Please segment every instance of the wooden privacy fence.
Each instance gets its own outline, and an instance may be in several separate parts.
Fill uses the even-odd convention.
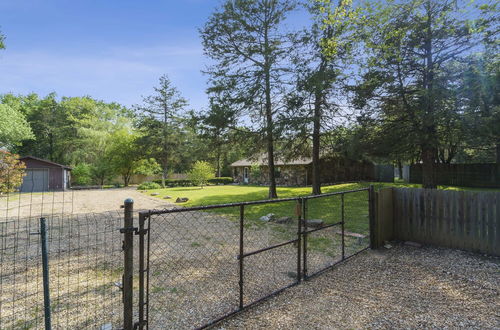
[[[419,243],[454,248],[500,256],[500,192],[482,192],[437,190],[406,188],[387,188],[379,191],[376,195],[376,219],[374,239],[374,246],[378,247],[388,240],[399,240],[419,242]]]

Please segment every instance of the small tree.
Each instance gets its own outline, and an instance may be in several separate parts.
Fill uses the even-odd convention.
[[[25,171],[26,165],[21,161],[18,160],[19,156],[2,150],[0,150],[0,193],[6,193],[15,191],[19,187],[21,186],[23,179],[25,175]]]
[[[74,166],[71,174],[73,183],[76,185],[81,186],[90,185],[92,182],[92,177],[91,166],[85,163],[81,163],[75,166]]]
[[[196,185],[198,185],[202,188],[208,181],[210,179],[215,177],[214,173],[215,171],[212,165],[207,162],[203,161],[197,161],[191,170],[188,174],[188,178]]]

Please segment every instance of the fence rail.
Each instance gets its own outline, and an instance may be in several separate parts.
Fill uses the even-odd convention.
[[[435,190],[404,188],[388,188],[378,192],[377,229],[378,234],[377,245],[388,239],[396,239],[465,250],[500,256],[500,192],[483,192],[461,191]]]

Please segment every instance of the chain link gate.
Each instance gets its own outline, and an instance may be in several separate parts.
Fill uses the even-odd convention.
[[[138,236],[138,249],[134,250],[138,258],[138,272],[127,273],[127,261],[133,269],[133,253],[125,257],[124,294],[124,329],[154,329],[167,327],[180,328],[206,328],[222,320],[307,279],[322,272],[370,247],[370,235],[373,218],[373,187],[314,196],[162,210],[139,211],[138,227],[125,225],[124,233]],[[358,217],[367,219],[364,234],[347,232],[344,228],[357,228],[348,222]],[[319,226],[314,217],[318,210],[323,211],[329,209],[327,222]],[[271,217],[266,210],[273,210],[280,217]],[[349,208],[355,201],[357,209]],[[127,276],[131,279],[130,284],[126,280]],[[131,294],[125,293],[127,287]],[[138,283],[134,286],[134,277]]]

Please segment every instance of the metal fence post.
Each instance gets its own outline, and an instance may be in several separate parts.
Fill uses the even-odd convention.
[[[341,194],[341,229],[342,249],[342,260],[345,260],[345,205],[344,194]]]
[[[244,252],[244,205],[240,205],[240,211],[239,228],[240,232],[239,239],[239,310],[242,310],[244,306],[244,276],[243,278],[244,264],[243,258]]]
[[[297,282],[299,282],[302,280],[301,267],[301,259],[302,229],[302,205],[303,201],[302,198],[298,198],[300,199],[297,199],[296,212],[298,225],[297,232]]]
[[[374,185],[370,185],[369,190],[369,218],[370,240],[370,248],[373,249],[376,247],[375,244],[375,192]]]
[[[123,293],[123,302],[124,306],[123,313],[123,324],[124,330],[133,330],[133,237],[134,233],[133,220],[133,200],[129,198],[124,201],[124,227],[121,231],[124,235],[123,245],[124,255]]]
[[[146,214],[140,212],[139,217],[139,319],[138,328],[142,330],[146,324],[145,313],[145,277],[145,273],[150,270],[145,268],[145,236],[148,232],[148,229],[145,229]]]
[[[42,253],[43,282],[44,302],[44,312],[45,326],[45,330],[51,330],[51,314],[49,280],[49,272],[48,251],[47,228],[46,222],[46,218],[41,217],[40,220],[41,249]]]
[[[303,242],[303,256],[302,260],[303,264],[303,278],[307,280],[307,233],[308,229],[307,222],[307,203],[308,199],[304,198],[302,200],[302,210],[303,234],[302,238]]]

